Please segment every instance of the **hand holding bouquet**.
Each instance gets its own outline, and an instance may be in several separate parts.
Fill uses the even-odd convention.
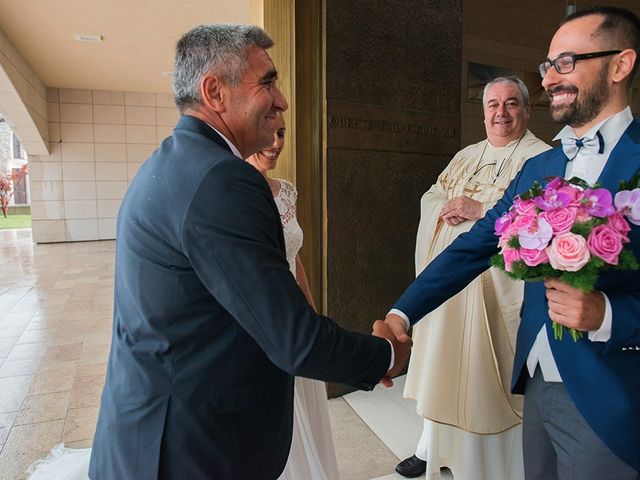
[[[627,235],[631,228],[628,222],[640,226],[640,187],[640,177],[636,176],[631,182],[621,182],[621,189],[614,198],[607,189],[592,187],[577,177],[567,181],[559,177],[552,178],[543,189],[536,181],[528,191],[516,197],[509,211],[495,221],[495,232],[499,237],[500,253],[491,257],[491,265],[504,270],[511,278],[532,281],[555,277],[576,288],[586,291],[593,290],[600,271],[611,268],[618,269],[638,269],[638,264],[632,252],[623,246],[630,241]],[[554,323],[554,337],[561,340],[564,326]],[[569,329],[574,341],[582,337],[582,332]]]

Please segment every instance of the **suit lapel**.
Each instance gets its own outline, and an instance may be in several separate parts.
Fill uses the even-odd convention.
[[[564,178],[566,169],[566,165],[568,160],[562,149],[558,147],[551,151],[541,169],[541,180],[545,180],[549,177],[560,177]]]
[[[603,187],[609,189],[614,195],[618,190],[618,185],[621,180],[630,180],[637,173],[640,168],[640,123],[634,120],[622,136],[613,150],[597,182]]]

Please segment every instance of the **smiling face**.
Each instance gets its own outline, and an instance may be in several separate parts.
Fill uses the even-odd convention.
[[[577,132],[587,131],[591,126],[606,118],[617,111],[618,106],[609,101],[611,96],[612,88],[609,65],[615,55],[605,57],[580,60],[576,61],[574,70],[566,74],[560,74],[552,66],[543,78],[542,84],[550,98],[550,112],[554,121],[570,125]],[[601,38],[593,35],[604,18],[599,15],[591,15],[573,20],[561,26],[552,39],[547,58],[554,59],[564,54],[577,54],[607,50]]]
[[[277,130],[272,138],[272,144],[268,147],[260,150],[256,153],[247,158],[247,162],[251,164],[266,177],[268,171],[272,170],[276,167],[277,161],[284,147],[285,141],[285,130],[284,121],[281,114],[277,116],[276,123]]]
[[[529,117],[529,107],[525,105],[524,100],[521,93],[516,85],[512,83],[496,83],[489,88],[485,97],[484,112],[484,120],[487,136],[491,144],[498,147],[505,146],[510,142],[518,139],[523,136],[526,131]]]
[[[253,47],[248,52],[248,66],[237,86],[226,86],[225,112],[221,116],[232,137],[230,138],[244,157],[248,156],[272,144],[274,135],[278,127],[277,119],[288,106],[286,101],[276,85],[277,72],[267,52],[261,48]]]

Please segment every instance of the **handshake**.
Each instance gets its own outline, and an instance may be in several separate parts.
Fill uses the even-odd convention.
[[[392,345],[394,354],[394,360],[393,365],[384,377],[380,381],[387,389],[393,385],[392,378],[398,375],[408,363],[410,353],[413,342],[407,334],[407,326],[405,320],[399,316],[392,313],[387,315],[384,321],[378,320],[374,321],[372,334],[378,337],[387,339]]]

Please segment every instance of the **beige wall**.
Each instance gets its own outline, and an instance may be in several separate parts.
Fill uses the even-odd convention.
[[[50,155],[29,157],[30,166],[33,236],[35,242],[53,242],[110,239],[115,238],[115,221],[120,202],[130,181],[141,164],[165,137],[169,136],[179,116],[174,105],[172,95],[151,93],[111,91],[99,91],[49,88],[47,92],[50,144]]]

